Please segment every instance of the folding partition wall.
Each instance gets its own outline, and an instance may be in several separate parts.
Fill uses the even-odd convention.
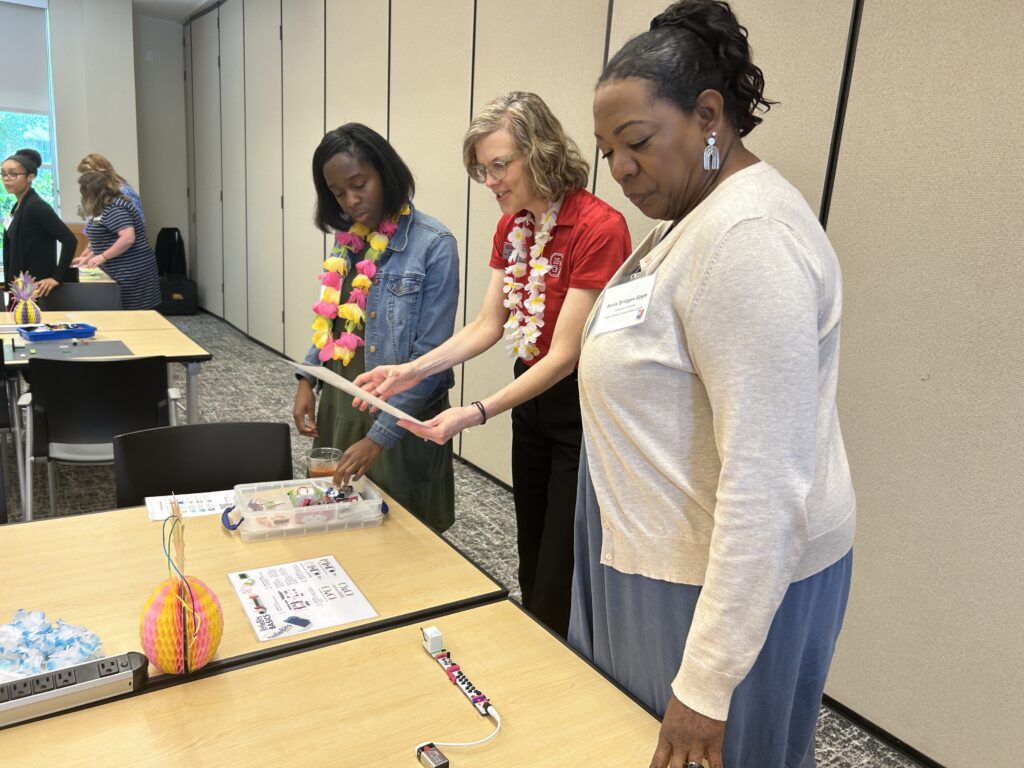
[[[844,269],[846,299],[840,393],[843,423],[861,509],[853,594],[828,693],[837,701],[940,763],[1010,764],[1024,681],[1022,655],[1011,653],[1021,632],[1018,502],[1024,494],[1020,432],[1024,409],[1015,381],[1024,367],[1021,325],[1024,278],[1020,253],[1024,167],[1012,141],[1024,134],[1022,99],[1012,75],[1024,9],[991,0],[973,4],[969,18],[952,2],[890,7],[875,0],[735,0],[733,7],[749,29],[755,60],[765,72],[767,96],[780,102],[747,140],[754,152],[780,169],[824,216]],[[325,130],[348,121],[363,121],[389,138],[412,168],[417,184],[416,205],[445,222],[458,239],[463,268],[458,325],[475,316],[487,279],[491,237],[499,212],[488,190],[467,181],[461,162],[461,137],[475,109],[510,88],[542,94],[593,164],[592,89],[607,56],[644,27],[667,0],[583,0],[504,2],[500,0],[228,0],[185,26],[194,253],[204,306],[262,343],[295,359],[305,353],[324,239],[312,225],[311,153]],[[510,425],[506,415],[464,435],[458,447],[464,459],[509,483]],[[499,348],[466,365],[451,399],[458,404],[478,399],[511,381],[512,363]],[[593,189],[625,214],[637,241],[652,225],[624,199],[602,163],[592,173]],[[851,85],[845,121],[841,96],[845,73]]]

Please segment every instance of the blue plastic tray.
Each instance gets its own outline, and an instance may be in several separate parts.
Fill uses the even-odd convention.
[[[57,340],[77,338],[90,338],[96,335],[96,326],[80,323],[55,323],[53,324],[43,324],[19,326],[18,331],[21,336],[29,341],[38,341]]]

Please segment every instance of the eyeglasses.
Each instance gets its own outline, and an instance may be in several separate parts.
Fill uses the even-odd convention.
[[[19,176],[26,176],[31,174],[26,172],[6,171],[0,171],[0,178],[13,179],[17,178]]]
[[[475,164],[468,167],[468,172],[471,178],[479,183],[484,184],[489,176],[496,181],[503,181],[507,175],[509,165],[519,157],[518,153],[506,157],[495,160],[486,166],[479,164]]]

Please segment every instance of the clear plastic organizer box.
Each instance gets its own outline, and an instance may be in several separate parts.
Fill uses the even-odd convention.
[[[375,486],[364,478],[353,483],[353,489],[361,498],[357,501],[344,501],[332,504],[316,503],[303,506],[303,499],[322,500],[326,489],[334,487],[330,477],[315,478],[239,485],[235,487],[235,510],[244,517],[238,529],[243,541],[255,541],[382,525],[383,516],[382,507],[383,499]]]

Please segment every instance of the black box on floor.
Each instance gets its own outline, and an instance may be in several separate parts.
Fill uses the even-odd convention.
[[[166,274],[160,277],[161,295],[162,299],[161,303],[157,308],[159,312],[165,315],[191,315],[197,313],[197,284],[184,275]]]

